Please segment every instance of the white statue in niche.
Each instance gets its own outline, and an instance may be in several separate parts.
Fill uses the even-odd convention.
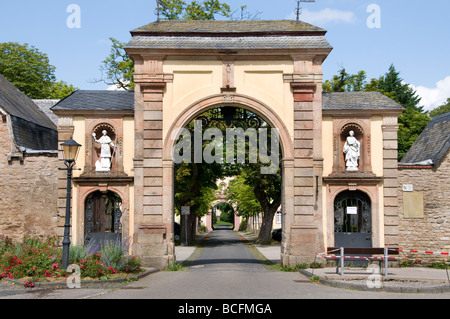
[[[101,148],[100,161],[98,159],[95,164],[96,168],[96,171],[110,171],[111,165],[111,159],[113,155],[112,151],[111,153],[111,148],[115,149],[115,146],[111,139],[107,134],[107,130],[103,130],[102,133],[104,135],[97,140],[96,137],[96,133],[92,133],[92,135],[94,139],[94,141],[101,144]]]
[[[345,143],[343,150],[343,151],[346,155],[345,156],[347,171],[357,171],[358,169],[358,160],[360,156],[360,143],[354,136],[354,131],[350,131]]]

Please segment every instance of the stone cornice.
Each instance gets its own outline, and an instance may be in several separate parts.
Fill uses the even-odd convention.
[[[57,116],[62,117],[68,117],[79,116],[90,117],[94,118],[95,117],[104,118],[108,117],[109,118],[113,117],[116,118],[126,116],[134,116],[134,110],[55,110],[53,111]]]
[[[331,175],[323,177],[323,181],[328,184],[339,185],[351,185],[349,184],[355,185],[359,184],[370,185],[376,185],[382,182],[383,178],[375,175],[369,172],[343,172],[341,173],[332,173]]]
[[[317,89],[317,85],[313,82],[292,82],[290,83],[293,93],[295,103],[296,102],[310,102],[314,101],[314,96],[316,93]]]
[[[402,110],[392,109],[391,110],[387,109],[372,109],[368,110],[368,109],[364,110],[352,109],[348,109],[330,110],[323,110],[321,115],[327,116],[331,116],[335,118],[346,118],[350,117],[355,118],[355,117],[362,118],[367,118],[375,115],[386,116],[396,116],[400,115],[403,111]]]

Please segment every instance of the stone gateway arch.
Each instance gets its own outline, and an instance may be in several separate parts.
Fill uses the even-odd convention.
[[[283,264],[292,264],[308,259],[324,247],[320,205],[321,201],[309,189],[314,188],[315,176],[321,177],[321,87],[322,77],[321,64],[331,50],[331,46],[326,42],[324,30],[307,24],[287,21],[159,21],[132,31],[132,37],[125,49],[135,62],[135,176],[142,176],[141,180],[135,179],[135,250],[153,263],[158,259],[164,263],[169,262],[175,253],[172,237],[173,195],[173,164],[172,155],[174,130],[182,128],[197,115],[208,109],[225,104],[245,108],[260,116],[273,127],[279,129],[282,148],[283,192],[282,209],[284,216],[284,237],[282,251]],[[155,172],[159,172],[161,184],[157,186],[146,185],[144,181],[155,176]]]
[[[175,259],[176,251],[174,244],[174,136],[199,114],[216,107],[228,106],[246,109],[259,116],[279,132],[282,157],[282,230],[281,261],[283,265],[293,265],[314,260],[314,255],[334,245],[334,199],[341,191],[354,190],[365,192],[371,199],[371,245],[396,244],[398,238],[396,161],[397,117],[401,110],[400,106],[382,95],[374,92],[322,93],[322,64],[333,49],[325,38],[326,30],[302,22],[282,20],[277,21],[158,21],[131,31],[131,38],[125,48],[135,65],[134,92],[111,93],[103,92],[105,103],[86,102],[83,109],[69,106],[83,92],[74,94],[55,106],[54,111],[60,115],[59,132],[61,141],[70,134],[88,143],[79,154],[83,157],[76,162],[82,169],[74,179],[75,203],[82,201],[82,194],[97,190],[114,188],[122,192],[123,219],[121,223],[123,231],[131,240],[131,253],[141,257],[145,265],[163,268]],[[117,140],[115,157],[110,172],[97,172],[93,170],[92,131],[100,123],[110,124]],[[346,171],[343,146],[351,129],[361,146],[357,171]],[[74,204],[75,231],[71,234],[76,240],[83,237],[82,227],[75,224],[83,219],[83,204]]]

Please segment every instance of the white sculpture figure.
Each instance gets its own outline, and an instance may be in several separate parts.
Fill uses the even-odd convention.
[[[360,143],[354,136],[354,132],[350,131],[345,143],[343,150],[343,151],[346,155],[345,156],[347,171],[357,171],[358,169],[358,160],[360,156]]]
[[[100,161],[97,160],[95,164],[96,168],[96,171],[110,171],[112,154],[111,151],[111,147],[115,149],[115,146],[111,139],[107,134],[107,130],[103,130],[102,132],[103,136],[99,139],[97,141],[96,137],[96,133],[92,133],[92,135],[94,139],[94,141],[101,144],[101,148]]]

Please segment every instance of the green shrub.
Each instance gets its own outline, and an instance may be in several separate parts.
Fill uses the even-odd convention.
[[[69,251],[69,264],[75,264],[81,261],[82,260],[87,258],[88,254],[87,248],[84,246],[80,245],[76,245],[74,246],[70,246]]]
[[[13,245],[12,241],[9,237],[2,235],[0,235],[0,255],[3,255],[6,251],[10,250]]]
[[[0,278],[7,277],[12,279],[25,277],[26,276],[45,277],[60,276],[65,274],[60,268],[61,262],[61,249],[57,245],[57,241],[56,236],[47,238],[42,236],[35,238],[25,238],[23,242],[15,245],[11,244],[1,246],[5,249],[0,257]]]
[[[171,262],[168,266],[166,270],[167,271],[180,271],[184,270],[184,266],[183,268],[182,264],[175,262]]]
[[[6,277],[13,279],[26,277],[39,278],[44,278],[67,277],[66,271],[61,269],[62,259],[62,248],[58,246],[57,236],[47,237],[41,236],[34,238],[25,238],[22,243],[13,244],[11,240],[4,236],[0,236],[0,279]],[[102,278],[120,271],[133,273],[141,271],[141,263],[139,259],[131,256],[125,256],[126,249],[122,243],[116,243],[106,243],[100,253],[92,253],[90,247],[78,246],[71,246],[69,250],[69,264],[77,264],[80,268],[80,273],[81,277]],[[29,281],[26,287],[32,287]]]
[[[125,261],[120,270],[125,272],[128,273],[133,273],[140,272],[142,267],[141,265],[141,261],[137,258],[133,256],[130,256],[126,258]]]
[[[244,220],[243,218],[239,226],[239,231],[243,231],[247,230],[247,219],[245,218]]]
[[[80,274],[82,278],[88,277],[93,278],[99,278],[105,275],[106,271],[100,254],[93,254],[78,263],[80,267],[81,274]]]
[[[297,272],[301,269],[305,269],[308,268],[307,264],[305,263],[301,263],[303,264],[297,264],[294,266],[281,266],[281,264],[277,264],[273,265],[274,268],[279,271],[292,272]]]
[[[101,257],[106,267],[112,267],[116,269],[120,269],[123,265],[125,252],[124,251],[120,242],[118,241],[108,241],[103,244],[103,245],[100,251]]]
[[[316,269],[322,268],[325,266],[322,263],[318,262],[311,262],[309,266],[309,268]]]
[[[434,262],[429,265],[430,268],[441,269],[449,269],[449,265],[445,263],[439,262]]]

